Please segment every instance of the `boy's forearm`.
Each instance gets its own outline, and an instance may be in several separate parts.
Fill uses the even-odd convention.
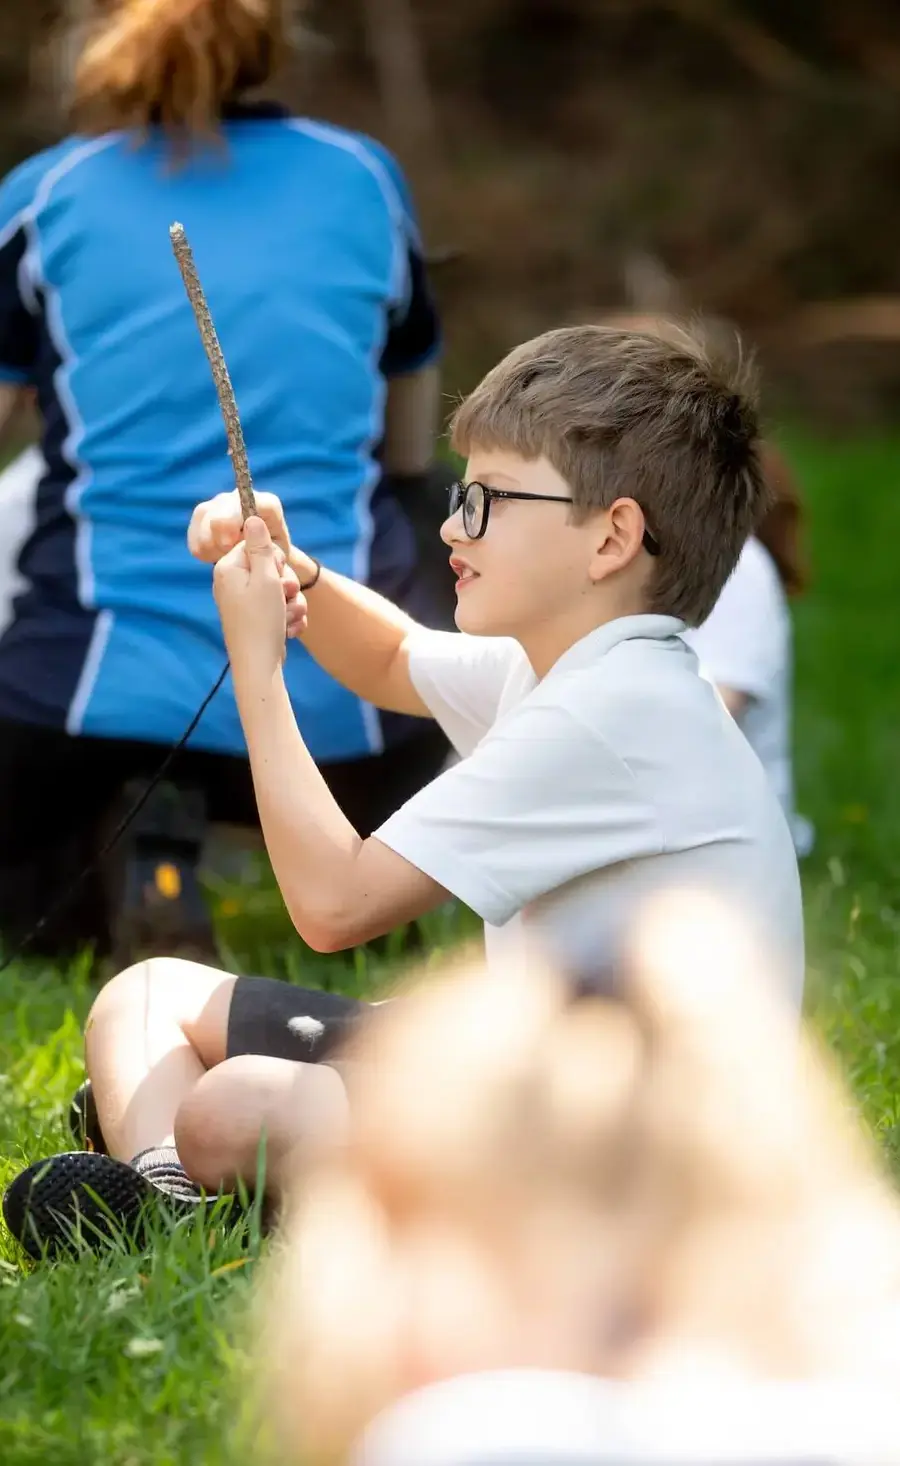
[[[298,931],[314,947],[323,946],[334,925],[336,911],[345,899],[362,841],[336,803],[300,735],[281,673],[261,680],[249,669],[233,668],[236,699],[247,744],[263,835],[276,879]]]
[[[314,949],[324,952],[341,950],[366,941],[413,920],[447,900],[449,894],[432,879],[376,839],[362,840],[339,808],[301,737],[280,671],[259,676],[251,664],[232,663],[236,699],[248,748],[257,804],[266,845],[285,904],[299,933]]]
[[[323,569],[314,587],[309,592],[309,623],[301,641],[317,662],[333,678],[363,700],[386,710],[429,716],[429,711],[419,700],[408,680],[405,663],[401,664],[404,643],[417,624],[401,610],[374,591],[346,577]],[[302,585],[311,579],[316,566],[303,552],[292,548],[289,560]]]

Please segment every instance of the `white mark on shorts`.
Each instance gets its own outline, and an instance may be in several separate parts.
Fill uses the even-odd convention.
[[[312,1049],[316,1041],[324,1035],[325,1028],[323,1023],[311,1017],[305,1016],[297,1016],[288,1020],[288,1029],[291,1034],[304,1042],[308,1048]]]

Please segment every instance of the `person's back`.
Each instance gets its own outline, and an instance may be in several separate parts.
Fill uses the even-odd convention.
[[[207,572],[189,555],[184,538],[195,503],[232,483],[225,428],[209,364],[172,247],[170,228],[178,221],[186,230],[235,389],[255,487],[283,499],[316,558],[379,590],[430,624],[444,615],[402,501],[429,491],[437,423],[440,335],[409,191],[394,156],[368,137],[296,116],[274,101],[246,100],[274,81],[290,50],[289,0],[218,0],[94,3],[93,26],[80,40],[69,137],[20,165],[0,185],[0,401],[22,385],[36,389],[41,427],[37,483],[7,556],[16,590],[0,640],[0,932],[18,940],[105,839],[98,827],[117,823],[212,694],[175,774],[182,788],[163,791],[128,837],[164,849],[179,870],[180,944],[209,949],[211,939],[196,874],[208,824],[259,827],[240,722]],[[294,647],[286,665],[288,693],[311,752],[347,816],[367,833],[441,768],[447,741],[414,718],[383,717]],[[145,891],[154,878],[145,872],[79,889],[67,934],[53,925],[41,933],[45,952],[114,945],[122,962],[135,950],[135,918],[121,938],[108,933],[122,888]],[[39,830],[22,850],[20,830],[36,782],[57,811],[52,851]]]
[[[717,687],[765,769],[788,819],[799,856],[808,855],[815,840],[812,824],[796,811],[793,759],[793,633],[789,597],[803,590],[805,582],[797,557],[786,554],[790,547],[783,532],[775,539],[787,506],[783,498],[778,498],[758,531],[747,540],[733,573],[725,585],[713,611],[703,624],[684,633],[697,654],[705,674]]]
[[[372,494],[378,482],[383,385],[377,368],[385,348],[386,316],[408,310],[415,229],[403,184],[388,154],[366,139],[267,107],[234,109],[224,124],[224,145],[194,149],[177,174],[170,174],[169,142],[158,135],[138,148],[131,133],[72,139],[23,165],[5,184],[2,209],[24,302],[39,310],[33,366],[43,399],[45,471],[34,530],[23,547],[21,569],[31,585],[0,654],[0,716],[17,716],[36,647],[58,637],[66,646],[65,665],[30,683],[33,719],[94,735],[175,741],[220,669],[223,651],[207,573],[188,554],[183,535],[193,504],[227,483],[227,444],[210,371],[171,249],[168,226],[177,218],[186,227],[235,388],[256,485],[281,497],[312,552],[343,572],[401,597],[416,560],[411,528],[397,515],[385,563],[371,565]],[[314,756],[340,759],[374,751],[367,711],[298,652],[287,668],[290,692]],[[203,720],[198,746],[237,753],[243,742],[232,695],[225,689]],[[408,353],[393,366],[413,369],[434,353],[434,324],[427,315],[393,350]],[[0,345],[4,362],[22,348],[22,321],[8,314]]]

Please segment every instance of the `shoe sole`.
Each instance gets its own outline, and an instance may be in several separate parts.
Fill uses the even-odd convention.
[[[180,1210],[177,1200],[169,1198],[125,1163],[93,1152],[66,1153],[32,1164],[11,1183],[3,1197],[3,1214],[8,1230],[32,1259],[38,1260],[63,1253],[76,1256],[87,1248],[95,1250],[112,1239],[132,1238],[140,1242],[140,1219],[148,1201]]]

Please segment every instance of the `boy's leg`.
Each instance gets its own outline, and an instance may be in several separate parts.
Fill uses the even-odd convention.
[[[348,1116],[347,1094],[340,1072],[329,1063],[316,1064],[247,1054],[231,1058],[208,1072],[187,1097],[175,1120],[175,1143],[181,1163],[191,1178],[211,1193],[233,1190],[240,1181],[253,1191],[263,1159],[267,1200],[278,1202],[298,1168],[321,1148],[343,1139]]]
[[[223,1056],[230,992],[236,980],[227,974],[179,959],[148,959],[113,978],[100,993],[90,1013],[86,1031],[86,1060],[107,1153],[69,1152],[32,1163],[14,1179],[3,1195],[3,1214],[9,1231],[33,1257],[70,1250],[73,1228],[90,1244],[121,1227],[129,1231],[140,1222],[145,1204],[163,1201],[177,1211],[194,1210],[205,1198],[182,1167],[173,1142],[175,1113],[218,1055]]]
[[[192,1178],[208,1189],[231,1188],[239,1179],[252,1188],[256,1178],[261,1137],[265,1136],[266,1191],[279,1195],[287,1173],[300,1154],[307,1154],[319,1144],[332,1142],[346,1123],[346,1092],[338,1070],[331,1061],[371,1005],[336,993],[306,989],[265,978],[248,977],[235,980],[230,998],[224,1056],[192,1089],[177,1112],[174,1140],[183,1166]]]
[[[208,1069],[224,1060],[230,1005],[236,979],[228,973],[179,959],[153,958],[130,967],[106,984],[94,1003],[85,1029],[86,1063],[101,1130],[110,1156],[129,1162],[142,1151],[174,1146],[174,1118],[184,1101]]]
[[[79,1215],[101,1231],[108,1230],[108,1213],[128,1224],[154,1196],[191,1210],[204,1198],[195,1180],[213,1190],[242,1176],[253,1187],[261,1135],[270,1137],[276,1197],[291,1157],[301,1148],[331,1137],[343,1122],[344,1092],[337,1074],[323,1063],[369,1005],[336,994],[305,990],[271,979],[244,979],[178,959],[148,959],[114,978],[99,995],[90,1016],[86,1040],[89,1075],[96,1086],[96,1108],[110,1154],[72,1153],[36,1162],[18,1175],[4,1194],[3,1209],[9,1230],[37,1257],[43,1246],[66,1249],[68,1228]],[[187,1146],[190,1175],[175,1147]],[[262,1050],[255,1063],[250,1050]]]
[[[264,978],[238,978],[216,969],[177,959],[155,958],[133,966],[109,982],[96,999],[86,1027],[86,1061],[101,1130],[111,1156],[128,1161],[145,1150],[175,1146],[176,1117],[208,1071],[239,1055],[320,1064],[341,1042],[368,1005],[358,1000]]]

